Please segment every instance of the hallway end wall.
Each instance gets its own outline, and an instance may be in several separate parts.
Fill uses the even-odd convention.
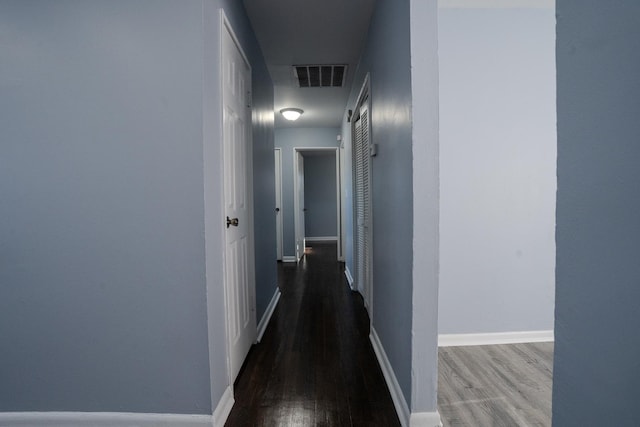
[[[307,209],[305,219],[305,233],[307,238],[337,237],[337,193],[336,170],[336,158],[337,152],[332,151],[330,155],[314,156],[305,156],[304,170],[305,190],[305,208]]]

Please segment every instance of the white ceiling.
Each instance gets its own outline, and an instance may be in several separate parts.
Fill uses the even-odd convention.
[[[339,127],[342,120],[353,77],[366,36],[375,0],[243,0],[266,62],[274,84],[274,109],[276,113],[276,127]],[[291,65],[305,65],[307,64],[347,64],[347,72],[344,86],[340,88],[298,88]],[[302,108],[305,113],[295,122],[286,121],[279,115],[279,110],[288,107]]]

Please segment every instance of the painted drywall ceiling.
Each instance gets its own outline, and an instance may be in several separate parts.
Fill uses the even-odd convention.
[[[274,109],[276,113],[276,127],[339,127],[342,119],[353,77],[365,40],[375,0],[244,0],[244,4],[261,47],[270,73],[274,83]],[[346,64],[348,68],[344,86],[340,88],[299,88],[291,66],[308,64]],[[289,122],[280,117],[279,110],[287,107],[300,108],[304,110],[303,116],[295,122]]]

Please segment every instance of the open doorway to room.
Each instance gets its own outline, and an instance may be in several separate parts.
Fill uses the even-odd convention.
[[[550,425],[554,334],[556,166],[556,115],[555,12],[552,1],[503,3],[480,0],[463,2],[443,1],[439,3],[438,27],[439,97],[439,172],[440,189],[438,325],[439,339],[439,410],[444,423],[462,422],[477,425]],[[454,378],[467,375],[464,397]]]
[[[340,152],[338,148],[294,148],[295,158],[293,175],[294,181],[295,242],[296,246],[296,256],[298,260],[303,256],[308,245],[314,242],[335,242],[337,259],[340,260],[342,247],[341,224],[341,193]]]

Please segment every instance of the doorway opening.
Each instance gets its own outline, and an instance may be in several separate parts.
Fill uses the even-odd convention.
[[[340,151],[339,147],[295,147],[293,151],[294,159],[294,222],[296,261],[302,259],[308,242],[330,242],[335,241],[337,245],[337,257],[338,261],[343,261],[342,247],[343,249],[342,202],[341,196],[342,181]]]

